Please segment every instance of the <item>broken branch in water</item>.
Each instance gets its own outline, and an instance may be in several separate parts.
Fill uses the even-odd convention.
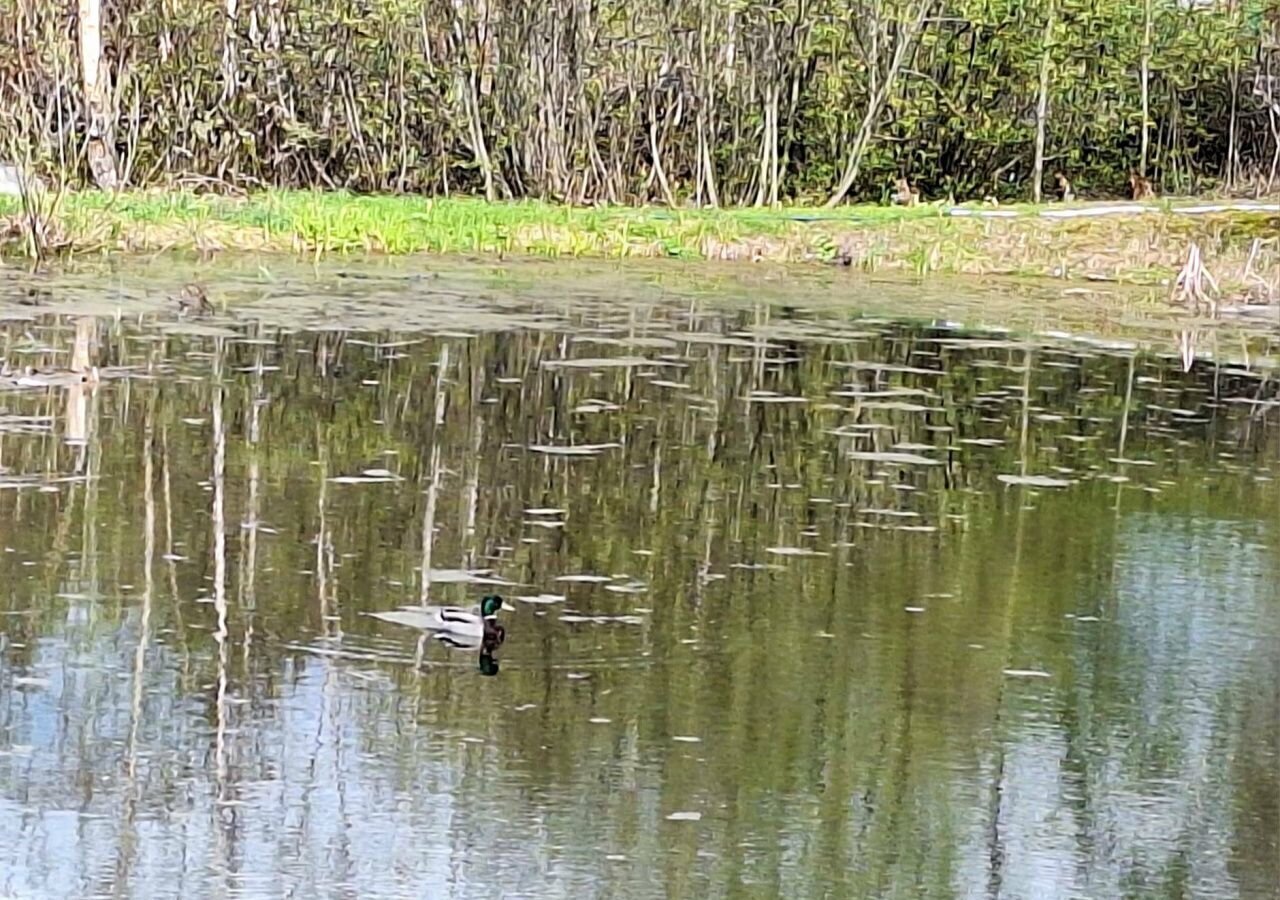
[[[1202,306],[1207,307],[1212,315],[1216,316],[1219,290],[1217,282],[1205,266],[1199,244],[1193,241],[1189,247],[1186,261],[1180,270],[1173,285],[1172,300],[1183,303],[1198,312]]]
[[[1254,271],[1254,265],[1263,247],[1275,243],[1274,239],[1264,240],[1260,238],[1254,238],[1244,268],[1243,279],[1245,283],[1246,301],[1256,303],[1272,303],[1280,292],[1280,282],[1273,284],[1265,278]]]

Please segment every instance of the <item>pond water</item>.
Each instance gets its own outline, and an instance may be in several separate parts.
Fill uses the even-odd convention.
[[[0,391],[0,896],[1171,898],[1275,898],[1280,878],[1280,394],[1264,328],[1186,367],[1172,341],[1077,340],[1032,327],[1006,332],[867,312],[905,286],[784,290],[741,282],[706,291],[650,279],[549,281],[465,268],[435,279],[377,267],[273,271],[251,267],[199,272],[217,308],[210,318],[181,318],[164,294],[174,270],[6,277],[0,284],[0,351],[9,369]],[[470,604],[489,592],[504,596],[505,644],[485,654],[370,615],[422,603]],[[97,385],[52,370],[98,364]]]

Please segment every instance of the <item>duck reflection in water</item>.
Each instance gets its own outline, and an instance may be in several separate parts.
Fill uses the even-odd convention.
[[[500,669],[500,661],[495,654],[498,649],[505,641],[505,628],[494,619],[486,619],[484,635],[478,641],[473,637],[464,637],[449,633],[437,633],[434,637],[440,642],[457,649],[479,649],[478,667],[481,674],[485,676],[496,676]]]

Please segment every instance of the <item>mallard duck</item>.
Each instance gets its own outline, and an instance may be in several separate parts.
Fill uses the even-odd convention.
[[[456,646],[496,648],[505,640],[505,630],[496,617],[504,602],[502,597],[495,595],[484,596],[478,605],[469,609],[451,606],[407,606],[393,611],[369,613],[378,619],[434,632],[442,639]]]

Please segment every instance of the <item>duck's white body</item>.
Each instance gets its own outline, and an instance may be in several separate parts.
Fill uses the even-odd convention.
[[[459,607],[437,606],[405,606],[396,610],[383,612],[374,612],[369,614],[377,619],[420,629],[478,637],[483,636],[484,626],[483,620],[477,609],[469,610]]]
[[[429,621],[428,628],[432,630],[479,638],[484,634],[484,620],[477,605],[470,609],[448,606],[429,606],[422,609]]]
[[[416,628],[478,641],[485,636],[485,618],[496,618],[496,611],[501,605],[500,598],[487,617],[482,614],[482,606],[478,604],[470,608],[450,606],[405,606],[393,611],[369,613],[370,615],[381,620]]]

